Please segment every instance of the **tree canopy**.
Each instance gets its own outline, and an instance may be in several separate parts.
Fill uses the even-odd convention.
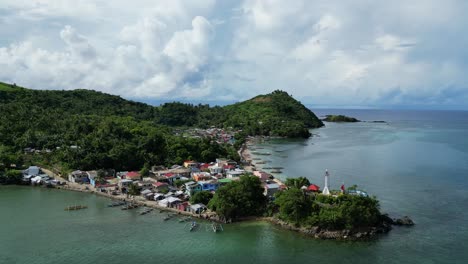
[[[258,177],[247,175],[242,175],[238,181],[234,181],[218,189],[213,198],[209,203],[208,207],[222,217],[235,219],[241,217],[262,215],[266,206],[266,198],[263,194],[264,190]]]

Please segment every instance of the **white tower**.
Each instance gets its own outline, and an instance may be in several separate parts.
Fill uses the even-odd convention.
[[[325,172],[325,183],[324,188],[322,192],[322,194],[326,195],[330,195],[330,192],[328,187],[328,183],[329,173],[327,169]]]

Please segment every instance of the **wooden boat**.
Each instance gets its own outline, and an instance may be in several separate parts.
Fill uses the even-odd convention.
[[[69,211],[78,210],[85,209],[88,207],[84,205],[75,205],[73,206],[67,206],[64,210]]]
[[[189,221],[193,218],[190,217],[187,217],[179,219],[179,223],[180,223],[184,222]]]
[[[197,222],[195,221],[194,220],[191,224],[189,232],[190,230],[190,232],[194,231],[197,226]]]
[[[125,205],[126,203],[122,201],[117,201],[115,202],[114,202],[110,204],[106,205],[109,207],[115,207]]]
[[[163,221],[166,221],[172,218],[172,216],[168,214],[167,216],[163,218]]]
[[[142,211],[138,214],[143,215],[144,215],[149,213],[154,209],[150,208],[146,208],[146,209]]]

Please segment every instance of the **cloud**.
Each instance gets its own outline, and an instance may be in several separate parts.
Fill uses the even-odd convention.
[[[462,0],[371,1],[360,0],[351,2],[314,0],[293,0],[289,1],[273,0],[218,1],[210,0],[176,1],[142,1],[137,5],[127,1],[83,1],[75,2],[48,0],[29,1],[3,0],[1,9],[2,21],[0,47],[0,79],[40,89],[60,89],[89,88],[134,98],[176,99],[181,98],[203,98],[209,96],[211,100],[240,100],[277,89],[286,90],[297,98],[328,105],[374,105],[425,104],[446,106],[463,104],[468,96],[467,78],[468,62],[466,19],[462,11],[468,9],[468,3]]]

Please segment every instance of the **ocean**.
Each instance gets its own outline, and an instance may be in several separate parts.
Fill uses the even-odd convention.
[[[351,242],[318,240],[261,222],[238,223],[224,226],[224,231],[219,233],[210,232],[209,223],[203,223],[196,232],[189,232],[187,224],[175,220],[163,221],[164,214],[157,211],[141,217],[136,210],[126,211],[106,207],[110,200],[90,194],[22,186],[0,186],[0,263],[177,263],[312,263],[466,263],[468,259],[468,187],[468,112],[458,111],[362,110],[341,110],[321,109],[313,111],[319,116],[327,114],[344,114],[368,121],[384,120],[388,123],[326,123],[326,127],[310,130],[315,136],[305,140],[276,139],[260,143],[257,151],[272,154],[257,156],[266,162],[263,167],[284,167],[278,178],[305,176],[313,183],[323,187],[325,168],[330,171],[330,184],[333,189],[354,184],[380,200],[381,210],[395,216],[409,215],[417,225],[410,227],[396,227],[390,232],[370,241]],[[85,204],[90,207],[84,210],[69,212],[62,210],[66,205]]]

